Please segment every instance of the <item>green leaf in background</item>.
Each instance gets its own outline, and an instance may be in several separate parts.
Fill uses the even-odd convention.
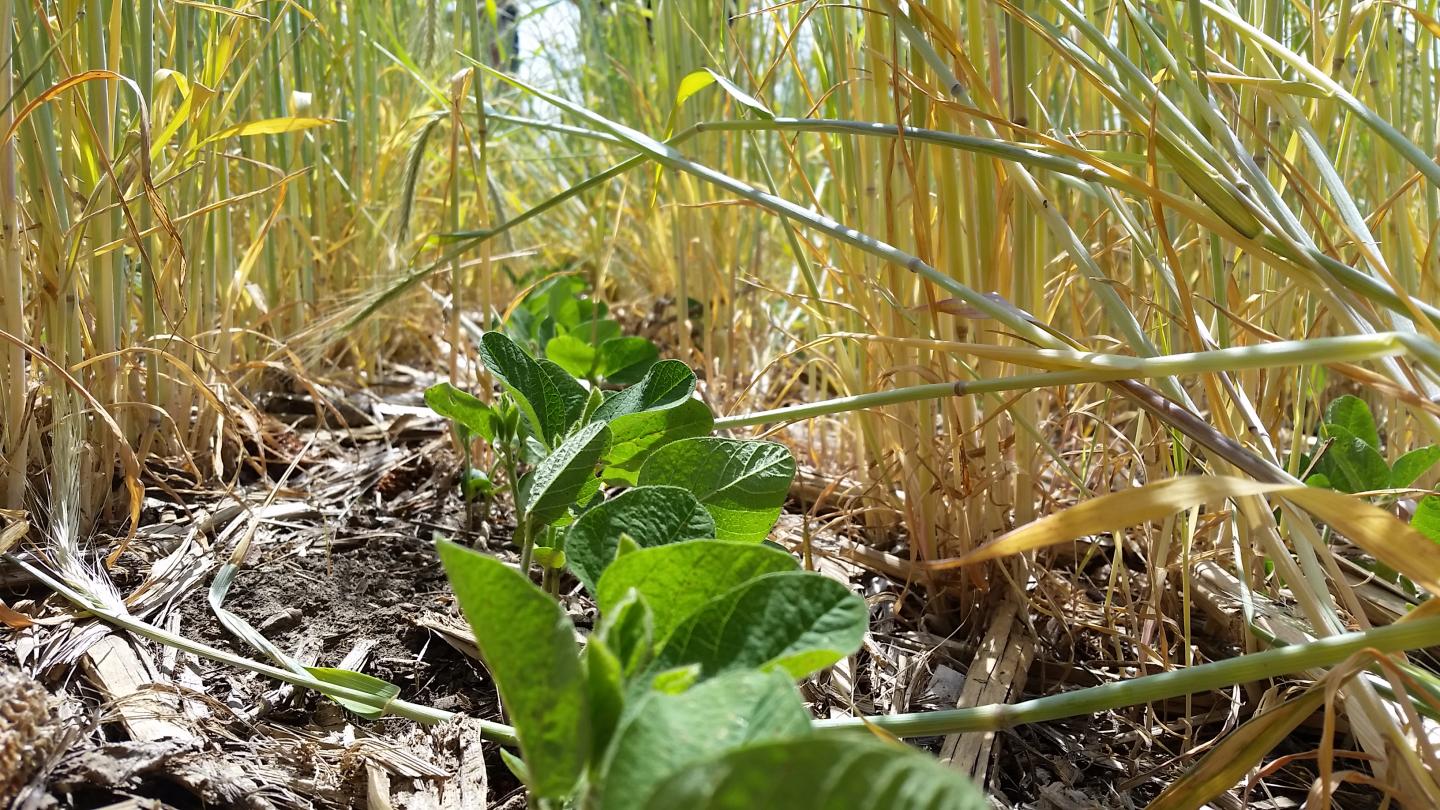
[[[778,518],[796,471],[795,461],[789,449],[778,443],[702,437],[673,442],[655,451],[640,469],[639,484],[666,484],[688,488],[715,518],[717,539],[759,541],[765,538]]]
[[[596,465],[608,447],[610,438],[608,427],[602,423],[590,423],[567,439],[539,464],[528,478],[523,510],[530,527],[539,527],[553,522],[578,500],[588,482],[595,478]]]
[[[696,399],[687,399],[674,407],[661,410],[630,414],[617,417],[610,423],[612,432],[612,446],[606,457],[606,466],[601,475],[607,480],[633,484],[638,483],[638,474],[642,465],[656,449],[678,440],[708,435],[713,430],[714,418],[708,406]]]
[[[581,298],[586,286],[583,280],[573,277],[558,278],[545,290],[544,299],[547,314],[559,331],[565,331],[577,325],[583,320],[593,317],[593,305],[588,301]]]
[[[490,407],[479,399],[447,382],[440,382],[426,389],[424,396],[427,405],[440,416],[453,421],[467,432],[469,436],[477,436],[488,442],[494,441],[496,414]]]
[[[1331,439],[1319,466],[1339,491],[1350,493],[1389,488],[1391,475],[1390,467],[1376,448],[1353,434],[1345,427],[1327,424],[1326,429]]]
[[[1436,543],[1440,543],[1440,496],[1430,495],[1421,499],[1411,520],[1411,526]]]
[[[555,363],[571,375],[581,378],[589,378],[594,374],[597,361],[597,351],[590,343],[568,334],[560,334],[550,339],[545,346],[545,358]]]
[[[624,717],[608,757],[601,783],[604,791],[600,806],[602,810],[628,810],[645,807],[648,796],[671,775],[750,743],[807,736],[810,732],[810,719],[794,687],[783,674],[744,671],[717,678],[679,694],[647,693]],[[778,782],[792,777],[790,773],[776,772],[770,776]],[[753,807],[785,807],[762,801]]]
[[[800,571],[765,574],[707,602],[684,620],[663,644],[650,670],[657,673],[689,664],[700,664],[702,677],[706,678],[737,669],[781,669],[798,679],[828,667],[859,649],[869,616],[865,602],[844,584],[819,574]]]
[[[667,486],[642,486],[625,491],[608,501],[597,505],[579,517],[566,533],[565,548],[569,568],[590,592],[594,593],[603,572],[614,561],[621,534],[627,534],[641,547],[660,546],[689,539],[714,537],[715,523],[700,503],[685,489]],[[604,424],[596,421],[588,427]]]
[[[805,737],[753,744],[676,771],[650,795],[643,806],[649,810],[730,810],[734,808],[784,808],[788,810],[872,810],[876,808],[903,808],[907,810],[988,810],[990,804],[983,794],[959,772],[912,748],[867,737],[847,736]]]
[[[1326,409],[1324,422],[1328,425],[1342,428],[1377,451],[1380,447],[1378,431],[1372,413],[1364,401],[1354,395],[1344,395],[1331,401]]]
[[[696,376],[688,366],[677,360],[662,360],[651,366],[640,382],[621,391],[605,400],[592,417],[596,421],[610,422],[622,416],[671,408],[689,400],[696,387]]]
[[[325,667],[311,667],[307,666],[303,668],[318,680],[331,685],[369,693],[377,697],[380,703],[378,707],[343,698],[331,696],[341,706],[362,718],[377,719],[383,716],[387,710],[383,707],[400,694],[399,687],[381,679],[362,673],[350,670]]]
[[[600,373],[608,382],[618,385],[629,385],[639,381],[653,364],[659,360],[659,352],[655,344],[645,338],[636,336],[626,336],[606,340],[599,348]]]
[[[1389,487],[1400,489],[1409,487],[1440,460],[1440,445],[1430,445],[1413,450],[1401,456],[1394,464],[1391,469]]]
[[[566,404],[551,378],[540,365],[509,338],[501,333],[492,331],[482,335],[480,354],[485,367],[501,381],[531,424],[536,435],[551,447],[567,427]]]
[[[786,552],[755,543],[711,540],[693,540],[674,544],[643,549],[614,561],[599,580],[595,601],[603,615],[614,608],[632,591],[639,593],[652,608],[654,640],[662,644],[678,625],[707,602],[761,575],[798,569],[798,563]]]
[[[499,561],[442,539],[436,547],[461,608],[499,693],[510,722],[514,725],[529,776],[529,787],[541,797],[567,797],[579,782],[591,752],[590,705],[573,624],[561,606],[522,574]]]
[[[559,365],[548,359],[537,360],[539,366],[555,387],[564,405],[564,420],[566,431],[578,422],[585,408],[590,393],[573,376]]]
[[[535,334],[538,327],[534,314],[523,306],[514,310],[509,318],[503,323],[503,330],[512,340],[520,344],[533,344],[537,341]]]
[[[598,347],[608,340],[620,337],[622,332],[620,324],[612,319],[604,318],[596,318],[581,323],[569,330],[566,334],[584,341],[593,347]]]

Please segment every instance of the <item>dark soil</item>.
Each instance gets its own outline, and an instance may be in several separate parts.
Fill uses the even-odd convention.
[[[224,606],[245,619],[284,650],[293,654],[319,643],[319,665],[334,666],[363,638],[376,642],[366,672],[398,685],[407,700],[474,716],[493,717],[498,713],[494,689],[477,663],[414,622],[426,610],[451,614],[454,602],[431,540],[407,535],[338,541],[329,549],[309,547],[304,555],[288,553],[247,565],[237,577]],[[215,618],[205,598],[194,598],[183,607],[183,634],[251,656],[255,651],[237,646]]]

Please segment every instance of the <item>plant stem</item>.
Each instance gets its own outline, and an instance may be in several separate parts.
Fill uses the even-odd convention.
[[[821,732],[875,727],[899,737],[920,737],[972,731],[991,731],[1020,725],[1094,713],[1206,691],[1230,685],[1274,678],[1312,669],[1337,665],[1356,653],[1369,650],[1381,653],[1393,653],[1427,647],[1440,643],[1440,615],[1363,631],[1342,634],[1179,670],[1131,679],[1011,704],[997,704],[954,710],[821,720],[814,721],[814,727]]]
[[[1372,359],[1410,352],[1428,358],[1436,349],[1431,342],[1415,334],[1381,333],[1278,342],[1255,346],[1142,358],[1124,355],[1106,355],[1058,350],[1027,350],[1026,355],[1042,362],[1082,364],[1084,368],[1009,376],[1000,378],[923,384],[726,417],[715,420],[715,429],[726,429],[835,414],[893,404],[946,397],[1185,374],[1309,364],[1329,364]]]
[[[520,570],[528,576],[533,555],[534,543],[533,531],[529,521],[522,521],[517,524],[517,529],[521,534],[522,539],[520,563]],[[517,511],[519,507],[517,503]]]

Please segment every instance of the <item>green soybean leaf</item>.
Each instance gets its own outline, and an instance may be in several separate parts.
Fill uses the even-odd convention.
[[[640,484],[664,484],[682,486],[690,490],[715,518],[717,539],[758,541],[764,539],[777,520],[795,474],[795,461],[788,448],[776,443],[703,437],[676,441],[658,449],[642,465],[638,479]]]
[[[594,374],[597,360],[597,351],[592,345],[580,338],[566,334],[560,334],[550,339],[545,346],[545,357],[575,377],[588,378]]]
[[[529,770],[524,761],[504,748],[499,748],[499,754],[503,763],[513,776],[523,784],[527,785],[530,784],[530,775]]]
[[[590,704],[593,750],[605,751],[620,720],[624,706],[624,681],[621,661],[603,640],[592,636],[587,643],[582,655]]]
[[[646,338],[635,336],[608,339],[599,346],[600,373],[611,383],[619,385],[628,385],[639,381],[653,364],[660,358],[658,348]]]
[[[746,745],[758,742],[806,736],[810,731],[809,717],[793,685],[782,674],[742,671],[708,681],[680,694],[648,693],[623,719],[604,769],[601,810],[629,810],[646,807],[646,798],[671,775]],[[784,807],[763,801],[754,807]],[[791,774],[776,774],[771,778],[788,779]]]
[[[660,546],[684,540],[713,537],[715,530],[714,520],[692,494],[678,487],[662,486],[643,486],[625,491],[610,500],[595,506],[580,516],[566,532],[565,547],[568,566],[589,592],[594,593],[602,572],[615,560],[621,534],[627,534],[641,547]]]
[[[509,319],[502,325],[505,333],[517,343],[532,345],[536,343],[536,334],[538,327],[535,316],[530,310],[523,306],[513,311]]]
[[[662,410],[634,413],[617,417],[610,423],[612,432],[612,446],[606,457],[606,466],[602,474],[606,480],[635,484],[642,465],[655,450],[677,440],[708,435],[713,428],[714,418],[708,406],[696,399],[688,399],[673,407]]]
[[[461,481],[462,496],[467,502],[480,498],[486,498],[494,494],[495,488],[494,483],[486,472],[477,468],[471,468]]]
[[[562,607],[519,572],[494,559],[442,539],[437,545],[439,556],[516,733],[529,777],[527,784],[538,796],[567,797],[577,784],[589,758],[591,747],[590,705],[572,622]]]
[[[605,400],[603,393],[599,387],[592,387],[589,392],[579,421],[584,422],[592,421],[593,414]],[[612,430],[612,442],[613,440],[613,428]]]
[[[1430,495],[1421,499],[1411,520],[1411,526],[1436,543],[1440,543],[1440,496]]]
[[[614,561],[600,578],[596,593],[596,601],[602,615],[616,606],[631,592],[638,592],[652,608],[654,638],[662,644],[678,625],[707,602],[761,575],[798,569],[798,563],[786,552],[755,543],[708,540],[693,540],[676,544],[644,549]]]
[[[540,462],[530,476],[524,494],[524,514],[532,527],[552,523],[577,502],[589,482],[595,478],[596,465],[608,447],[610,438],[608,427],[598,422],[587,425],[568,438],[548,456]]]
[[[639,550],[640,548],[639,544],[627,533],[622,532],[619,538],[615,554],[617,559]]]
[[[584,341],[593,347],[598,347],[608,340],[621,336],[621,327],[619,323],[611,319],[601,317],[592,319],[581,323],[569,330],[567,334]]]
[[[693,687],[700,679],[700,665],[690,664],[684,666],[662,671],[653,678],[650,683],[650,691],[665,694],[680,694]]]
[[[585,408],[589,393],[573,376],[558,364],[548,359],[537,360],[539,366],[555,387],[564,405],[564,415],[565,429],[567,430],[579,421]]]
[[[696,385],[696,376],[690,368],[678,360],[663,360],[652,365],[640,382],[608,398],[595,412],[592,420],[609,422],[626,415],[672,408],[690,399]]]
[[[784,807],[788,810],[870,810],[874,808],[903,808],[907,810],[986,810],[991,805],[981,792],[965,777],[917,750],[871,738],[846,736],[802,737],[753,744],[676,771],[650,795],[643,807],[647,810],[718,810],[734,808]]]
[[[859,648],[867,623],[866,603],[843,584],[822,575],[806,572],[784,572],[763,575],[707,602],[680,623],[662,646],[650,671],[658,672],[689,664],[698,664],[705,679],[737,668],[782,669],[797,679],[826,668]]]
[[[1326,473],[1337,489],[1349,493],[1389,488],[1391,475],[1389,466],[1376,448],[1363,439],[1352,434],[1348,429],[1337,424],[1327,424],[1326,430],[1332,438],[1323,458]]]
[[[1378,450],[1380,446],[1378,432],[1372,413],[1364,401],[1354,395],[1344,395],[1330,402],[1326,409],[1324,420],[1327,426],[1340,427],[1372,448]]]
[[[564,566],[565,562],[565,556],[564,551],[556,548],[545,546],[535,546],[532,551],[532,555],[537,564],[544,568],[560,568]]]
[[[653,616],[647,602],[635,590],[623,595],[620,601],[603,613],[596,634],[618,658],[623,674],[627,678],[647,666],[654,652]]]
[[[478,436],[488,442],[494,441],[496,414],[490,407],[479,399],[447,382],[440,382],[426,389],[424,396],[427,405],[440,416],[453,421],[474,436]]]
[[[1389,487],[1399,489],[1409,487],[1422,475],[1430,469],[1440,458],[1440,445],[1430,445],[1413,450],[1401,456],[1391,468]]]
[[[369,693],[377,698],[381,705],[377,707],[348,699],[330,696],[338,703],[346,709],[361,717],[368,719],[378,719],[386,713],[384,706],[399,695],[399,687],[381,679],[362,673],[345,669],[307,666],[303,668],[319,681],[341,687]]]
[[[487,369],[498,378],[511,394],[537,435],[548,446],[552,446],[567,428],[566,404],[551,377],[540,365],[509,338],[500,332],[488,332],[481,336],[481,358]]]
[[[583,320],[589,318],[593,309],[589,302],[578,297],[584,292],[584,283],[578,279],[570,278],[561,283],[557,281],[547,292],[546,301],[548,314],[554,324],[562,330],[567,330],[577,325]]]

